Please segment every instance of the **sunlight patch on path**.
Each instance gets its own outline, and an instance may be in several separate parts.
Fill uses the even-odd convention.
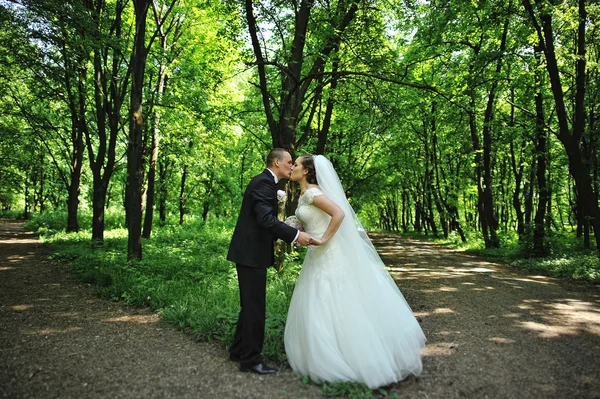
[[[129,315],[118,317],[104,319],[103,321],[108,322],[124,322],[144,324],[151,323],[155,323],[159,321],[158,315],[154,314],[149,315]]]
[[[42,335],[47,336],[45,335],[61,334],[77,332],[82,330],[82,328],[80,327],[68,327],[70,328],[60,329],[56,329],[50,328],[38,330],[26,330],[22,333],[24,334],[29,335]]]
[[[33,305],[29,305],[26,304],[22,305],[18,305],[10,306],[9,309],[16,311],[23,311],[28,310],[34,307]]]

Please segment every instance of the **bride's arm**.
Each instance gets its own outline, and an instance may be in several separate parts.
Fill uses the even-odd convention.
[[[312,238],[312,245],[323,245],[333,237],[338,230],[345,216],[343,210],[325,195],[314,196],[312,204],[325,212],[332,217],[324,235],[319,239]]]

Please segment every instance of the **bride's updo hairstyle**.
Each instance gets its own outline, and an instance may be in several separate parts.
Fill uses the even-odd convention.
[[[308,173],[306,177],[307,178],[307,182],[311,184],[317,184],[316,172],[314,162],[313,155],[307,154],[300,156],[300,158],[301,162],[304,168],[308,170]]]

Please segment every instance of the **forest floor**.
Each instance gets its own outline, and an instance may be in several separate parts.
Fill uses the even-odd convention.
[[[600,398],[600,287],[560,280],[532,274],[433,244],[384,234],[373,234],[374,242],[420,322],[429,342],[423,356],[423,374],[388,387],[388,391],[404,398]],[[16,398],[318,398],[319,386],[303,384],[288,368],[274,376],[260,376],[239,372],[221,346],[196,341],[190,336],[162,322],[152,312],[96,297],[94,287],[77,282],[67,269],[48,259],[50,249],[40,244],[33,234],[23,231],[20,223],[0,220],[0,397]]]

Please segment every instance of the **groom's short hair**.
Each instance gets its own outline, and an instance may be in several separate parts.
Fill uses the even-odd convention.
[[[274,159],[277,159],[282,160],[284,157],[286,152],[288,152],[288,151],[282,148],[273,148],[268,154],[266,159],[267,167],[269,167],[273,165]]]

